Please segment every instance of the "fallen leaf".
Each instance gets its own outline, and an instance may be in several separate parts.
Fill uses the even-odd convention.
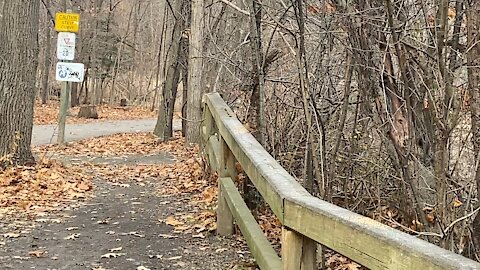
[[[16,233],[5,233],[3,236],[7,238],[16,238],[20,237],[20,234]]]
[[[107,253],[105,254],[104,254],[100,257],[103,258],[116,258],[121,256],[125,256],[127,254],[125,253]]]
[[[101,220],[97,221],[97,224],[109,224],[110,220],[108,219],[103,219],[105,220]]]
[[[128,235],[131,235],[142,238],[146,236],[137,232],[133,231],[134,232],[129,232]]]
[[[78,184],[77,183],[77,188],[82,191],[89,191],[91,188],[91,186],[83,182],[82,182]]]
[[[188,226],[176,226],[175,229],[175,231],[180,231],[180,232],[188,230],[192,227]]]
[[[79,238],[80,234],[78,233],[74,233],[76,234],[72,234],[64,238],[64,240],[73,240],[77,238]]]
[[[453,207],[454,207],[456,208],[461,206],[462,205],[464,204],[457,198],[456,197],[452,203]]]
[[[47,253],[45,251],[41,250],[33,250],[35,251],[30,251],[28,254],[29,256],[38,258],[45,257],[43,256]]]
[[[169,235],[167,234],[160,234],[157,236],[167,239],[178,238],[178,236]]]
[[[172,216],[169,217],[168,217],[165,223],[168,225],[176,227],[175,226],[183,225],[185,223],[177,220]]]
[[[177,260],[182,258],[182,256],[176,256],[168,258],[165,260]]]
[[[201,233],[197,234],[191,236],[194,238],[199,238],[203,239],[206,237]]]
[[[15,259],[25,260],[29,260],[30,258],[30,257],[16,256],[11,257]]]
[[[163,255],[149,255],[149,258],[153,259],[154,258],[160,259],[163,258]]]

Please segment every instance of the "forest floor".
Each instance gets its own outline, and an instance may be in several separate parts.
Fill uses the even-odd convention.
[[[215,212],[217,193],[217,184],[215,176],[205,174],[205,167],[198,148],[185,148],[179,133],[169,142],[161,143],[150,133],[156,121],[139,115],[120,118],[111,117],[107,115],[103,119],[84,122],[73,120],[67,125],[66,139],[68,143],[64,146],[51,145],[55,140],[56,126],[52,124],[34,126],[33,143],[38,165],[31,167],[16,167],[0,172],[0,269],[90,269],[94,270],[117,269],[257,269],[241,234],[226,238],[216,236]],[[267,208],[256,212],[257,220],[276,249],[280,250],[281,225]],[[327,252],[327,269],[356,270],[362,267],[337,254]],[[36,123],[55,123],[58,110],[51,106],[48,120],[45,114],[39,121],[37,112]],[[174,130],[180,130],[180,121],[175,120]]]
[[[76,117],[79,111],[80,107],[69,108],[69,117],[67,117],[67,123],[75,124],[117,120],[155,119],[157,116],[157,110],[151,110],[143,106],[128,106],[124,107],[105,105],[96,106],[99,118],[97,119],[89,119]],[[39,125],[56,124],[57,122],[59,110],[59,102],[51,100],[48,104],[44,105],[37,103],[35,104],[34,113],[34,125]]]
[[[154,129],[157,117],[157,111],[152,111],[144,107],[138,106],[117,107],[105,105],[97,106],[99,117],[98,119],[89,119],[77,117],[79,107],[69,109],[65,131],[65,141],[68,142],[84,139],[121,133],[150,132]],[[57,123],[59,108],[59,103],[55,101],[51,101],[45,105],[35,103],[34,114],[33,140],[36,145],[55,143],[57,139],[58,128]],[[181,122],[177,116],[174,120],[174,130],[181,130]],[[176,112],[175,116],[179,115]]]
[[[155,137],[148,133],[120,134],[71,142],[62,147],[45,144],[34,136],[34,149],[38,163],[35,167],[17,167],[0,172],[0,269],[154,269],[255,269],[255,265],[241,236],[219,237],[215,234],[216,225],[215,221],[216,179],[204,175],[203,162],[198,153],[198,149],[185,148],[183,139],[177,133],[174,139],[166,143],[159,143]],[[78,129],[88,133],[93,127]]]

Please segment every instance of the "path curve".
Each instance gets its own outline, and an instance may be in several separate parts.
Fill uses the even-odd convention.
[[[80,140],[95,137],[110,135],[120,133],[151,132],[154,128],[156,123],[156,119],[139,119],[136,120],[101,121],[83,124],[67,124],[65,131],[65,141],[68,142]],[[32,140],[32,145],[40,145],[56,143],[58,130],[57,125],[34,125],[33,129]],[[174,119],[174,130],[181,130],[181,119]]]

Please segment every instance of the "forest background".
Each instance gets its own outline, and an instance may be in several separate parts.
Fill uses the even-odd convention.
[[[55,51],[52,14],[67,7],[81,13],[81,28],[77,45],[77,61],[86,64],[87,74],[84,83],[72,86],[71,106],[107,104],[118,104],[123,100],[159,111],[155,133],[164,141],[172,137],[172,120],[176,105],[181,110],[185,126],[191,125],[190,141],[195,143],[200,114],[200,100],[202,93],[215,91],[220,93],[265,148],[312,193],[321,198],[375,219],[473,259],[480,259],[480,223],[478,195],[480,191],[479,151],[480,147],[480,35],[480,2],[472,0],[384,0],[295,0],[287,1],[219,0],[168,0],[106,0],[68,1],[42,0],[39,18],[39,62],[36,82],[38,102],[46,103],[59,92],[60,86],[52,80]]]

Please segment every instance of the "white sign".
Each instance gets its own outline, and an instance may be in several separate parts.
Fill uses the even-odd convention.
[[[84,76],[84,64],[80,63],[71,63],[59,62],[56,66],[56,80],[59,81],[80,82],[78,83],[83,82]]]
[[[74,60],[76,35],[73,33],[64,32],[60,32],[59,34],[58,32],[57,43],[57,59],[60,60],[67,60],[69,61]]]

